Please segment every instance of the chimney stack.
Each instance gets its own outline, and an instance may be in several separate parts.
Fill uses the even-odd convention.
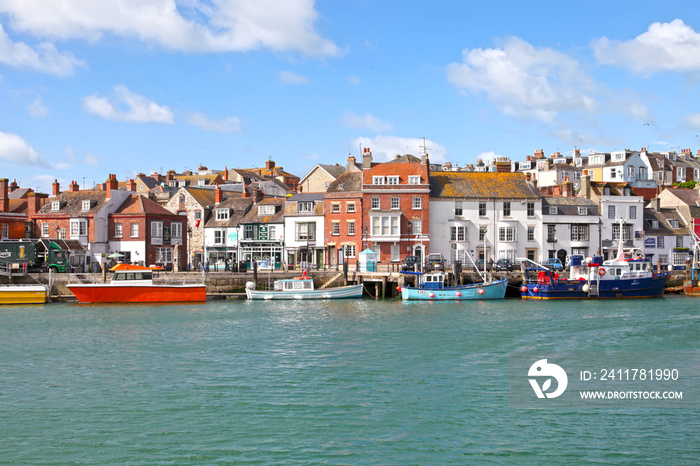
[[[526,172],[526,180],[527,182],[531,182],[531,177],[532,177],[530,172]]]
[[[215,204],[220,204],[222,200],[222,191],[218,183],[217,183],[215,187]]]
[[[248,189],[248,187],[244,185],[243,187],[242,198],[249,198],[250,196]]]
[[[357,170],[356,165],[356,158],[352,156],[349,156],[347,160],[347,164],[346,171],[349,172],[353,172]]]
[[[362,166],[363,170],[366,169],[370,169],[372,165],[372,156],[371,152],[369,148],[364,148],[363,151],[363,155]]]
[[[562,185],[562,196],[565,197],[573,197],[573,184],[569,181],[568,177],[565,177],[565,179]]]
[[[57,180],[56,178],[54,182],[52,185],[52,192],[54,197],[58,195],[60,192],[60,185]]]
[[[225,167],[222,176],[222,178],[224,181],[228,181],[228,169],[226,165]]]
[[[16,179],[15,178],[11,184],[10,182],[9,189],[9,193],[11,193],[18,189],[19,189],[19,187],[16,181]]]
[[[44,204],[49,195],[41,193],[30,192],[28,195],[28,219],[32,220],[35,215],[41,208]]]
[[[136,192],[137,190],[137,188],[136,183],[134,179],[129,179],[126,185],[126,190]]]
[[[9,207],[8,186],[9,180],[6,178],[0,178],[0,212],[9,212]]]
[[[106,199],[111,199],[111,191],[113,190],[117,190],[118,188],[118,182],[116,176],[116,174],[109,174],[108,178],[106,182]]]
[[[267,162],[266,160],[265,168],[268,170],[270,170],[274,168],[275,166],[275,162],[272,160],[268,160]]]
[[[257,189],[255,189],[254,192],[254,202],[257,203],[261,201],[264,197],[264,193],[261,191]]]
[[[73,180],[72,180],[69,186],[69,192],[78,192],[79,190],[79,186],[77,182]]]
[[[168,170],[166,176],[166,183],[169,185],[171,181],[175,180],[174,179],[175,171],[173,170]]]
[[[590,174],[586,171],[581,178],[581,187],[579,195],[584,197],[591,200],[591,187]]]

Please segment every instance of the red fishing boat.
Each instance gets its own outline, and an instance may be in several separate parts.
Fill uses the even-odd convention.
[[[161,281],[154,283],[154,272],[162,271],[162,268],[147,267],[127,264],[118,264],[110,269],[114,274],[110,283],[82,283],[68,284],[67,286],[81,303],[159,303],[182,302],[204,302],[206,298],[206,285],[202,283],[194,284],[190,283]]]

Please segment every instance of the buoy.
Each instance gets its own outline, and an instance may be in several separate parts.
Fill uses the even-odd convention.
[[[538,293],[539,292],[539,288],[538,287],[534,287],[533,290],[534,293]]]
[[[402,290],[402,289],[399,285],[397,288],[398,293],[399,292],[403,291]]]
[[[484,293],[484,290],[483,289],[479,289],[478,293],[481,295],[485,294]]]
[[[461,297],[462,293],[461,295],[461,292],[458,291],[456,294],[457,297]]]
[[[429,297],[432,298],[436,295],[434,293],[430,293]]]
[[[585,293],[587,293],[590,289],[589,285],[588,284],[584,284],[582,287],[582,291]]]
[[[527,291],[527,288],[524,284],[521,288],[521,292],[524,293]]]
[[[606,270],[602,267],[598,269],[598,272],[600,276],[604,276],[606,274]]]

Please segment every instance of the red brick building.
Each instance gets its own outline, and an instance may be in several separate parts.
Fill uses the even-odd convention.
[[[138,262],[148,265],[157,263],[170,268],[176,258],[180,266],[185,266],[186,246],[185,219],[158,206],[155,202],[119,189],[116,175],[110,174],[103,190],[81,190],[74,180],[67,191],[61,193],[58,181],[53,183],[53,195],[32,217],[33,237],[64,240],[76,247],[71,247],[71,265],[79,269],[90,270],[95,262],[102,264],[110,262],[110,255],[118,253],[123,261]],[[174,248],[179,245],[177,253]],[[30,210],[32,204],[30,195]]]
[[[330,184],[324,196],[324,220],[326,255],[325,263],[333,266],[341,263],[346,257],[351,263],[358,259],[357,254],[367,246],[368,230],[363,222],[362,172],[345,172]],[[349,160],[354,164],[355,160],[352,156]]]
[[[368,238],[371,249],[379,253],[379,263],[384,264],[397,264],[409,255],[415,255],[422,259],[427,255],[429,242],[429,199],[430,195],[429,180],[429,162],[426,154],[419,159],[411,155],[397,156],[394,160],[383,163],[373,163],[371,151],[367,148],[363,153],[362,190],[363,224],[369,227]]]
[[[1,178],[0,181],[0,239],[17,239],[32,238],[33,230],[30,220],[31,216],[45,204],[48,195],[35,193],[29,188],[24,188],[20,189],[15,181],[8,183],[8,179]]]

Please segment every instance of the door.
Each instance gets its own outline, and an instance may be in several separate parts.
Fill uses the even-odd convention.
[[[562,265],[565,265],[566,264],[566,260],[567,252],[563,249],[561,249],[557,251],[557,258],[561,261]]]

